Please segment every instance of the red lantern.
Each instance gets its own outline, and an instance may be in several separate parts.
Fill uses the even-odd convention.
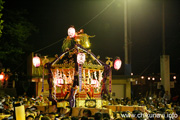
[[[114,63],[114,69],[119,70],[121,66],[122,62],[119,58],[117,58]]]
[[[34,56],[36,57],[33,57],[33,64],[35,67],[39,67],[40,65],[40,58],[38,56]]]
[[[0,74],[0,80],[4,80],[4,76],[5,76],[3,72]]]
[[[77,59],[78,64],[83,64],[85,61],[85,54],[83,53],[79,53],[78,52]]]

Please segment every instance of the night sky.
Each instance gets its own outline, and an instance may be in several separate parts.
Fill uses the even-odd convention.
[[[29,14],[30,21],[39,29],[39,33],[36,34],[29,38],[29,43],[34,45],[34,49],[32,52],[34,52],[51,44],[57,43],[49,47],[37,52],[43,55],[54,56],[55,54],[59,54],[62,52],[61,48],[63,40],[67,35],[67,30],[70,25],[74,25],[77,31],[82,27],[88,35],[97,35],[91,39],[92,46],[91,47],[91,51],[96,55],[100,55],[102,60],[105,60],[105,57],[108,56],[113,58],[119,56],[124,63],[124,7],[123,0],[28,0],[30,1],[22,0],[7,0],[4,7],[15,9],[20,9],[24,8],[28,10]],[[128,21],[128,26],[131,37],[130,41],[132,46],[131,55],[132,72],[135,74],[141,74],[158,73],[160,72],[160,68],[159,64],[160,60],[160,55],[162,55],[162,0],[129,0],[128,5],[128,14],[129,12]],[[180,72],[180,29],[180,1],[170,0],[165,1],[165,24],[166,54],[170,55],[171,68],[171,72],[179,74]],[[120,75],[122,73],[123,69],[122,68],[119,72]]]

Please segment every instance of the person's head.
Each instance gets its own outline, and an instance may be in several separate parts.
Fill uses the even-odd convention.
[[[40,119],[43,120],[51,120],[48,116],[44,116]]]
[[[26,120],[34,120],[34,116],[30,115],[29,114],[26,118]]]
[[[102,113],[98,112],[96,114],[95,112],[94,119],[97,120],[102,120],[103,116],[102,117]]]
[[[82,120],[88,120],[88,117],[83,116],[81,119]]]
[[[35,119],[36,120],[40,120],[40,116],[36,116]]]
[[[132,112],[135,118],[136,116],[136,119],[139,113],[140,115],[140,111],[136,110],[132,111]]]
[[[78,120],[80,118],[72,116],[71,119],[72,120]]]
[[[55,117],[55,112],[54,114],[53,112],[49,114],[49,118],[52,120],[54,120],[56,116]]]
[[[91,111],[87,109],[84,109],[83,114],[84,117],[90,117],[91,115]]]
[[[72,120],[68,117],[64,117],[60,120]]]
[[[8,102],[4,102],[3,105],[4,109],[8,109],[9,107],[9,103]]]
[[[108,113],[104,113],[102,114],[103,116],[103,120],[110,120],[110,115]]]

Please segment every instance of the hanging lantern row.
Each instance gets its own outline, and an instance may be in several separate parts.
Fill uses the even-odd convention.
[[[143,76],[141,76],[141,79],[145,79],[145,77],[148,79],[146,80],[154,80],[152,81],[157,80],[159,80],[157,79],[161,80],[161,77],[150,77],[149,75],[149,77]],[[176,80],[176,76],[173,76],[173,80]]]
[[[78,65],[79,64],[83,64],[85,61],[85,54],[83,53],[78,53],[77,58]],[[34,58],[33,56],[33,64],[35,67],[39,67],[40,65],[40,59],[37,55],[37,53]]]
[[[55,85],[60,86],[63,84],[71,84],[73,79],[74,79],[74,75],[75,71],[74,68],[72,71],[72,69],[67,72],[66,72],[63,70],[58,70],[58,69],[54,71],[53,74],[54,81]],[[103,78],[102,79],[103,72],[102,70],[96,71],[95,71],[92,73],[91,74],[89,69],[87,72],[88,76],[88,84],[93,84],[91,85],[98,84],[97,82],[100,82]],[[84,70],[83,68],[82,73],[82,77],[85,78],[86,78],[85,68]],[[68,73],[68,77],[67,75]]]

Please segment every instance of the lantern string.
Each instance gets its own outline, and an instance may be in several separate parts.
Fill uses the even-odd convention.
[[[83,25],[76,30],[79,30],[87,25],[99,16],[108,8],[113,4],[115,0],[112,0],[108,5],[97,14],[91,19]],[[56,44],[57,43],[61,42],[61,41],[65,39],[63,38],[61,38],[61,39],[53,43],[38,50],[34,51],[34,53],[36,53],[50,47]]]

